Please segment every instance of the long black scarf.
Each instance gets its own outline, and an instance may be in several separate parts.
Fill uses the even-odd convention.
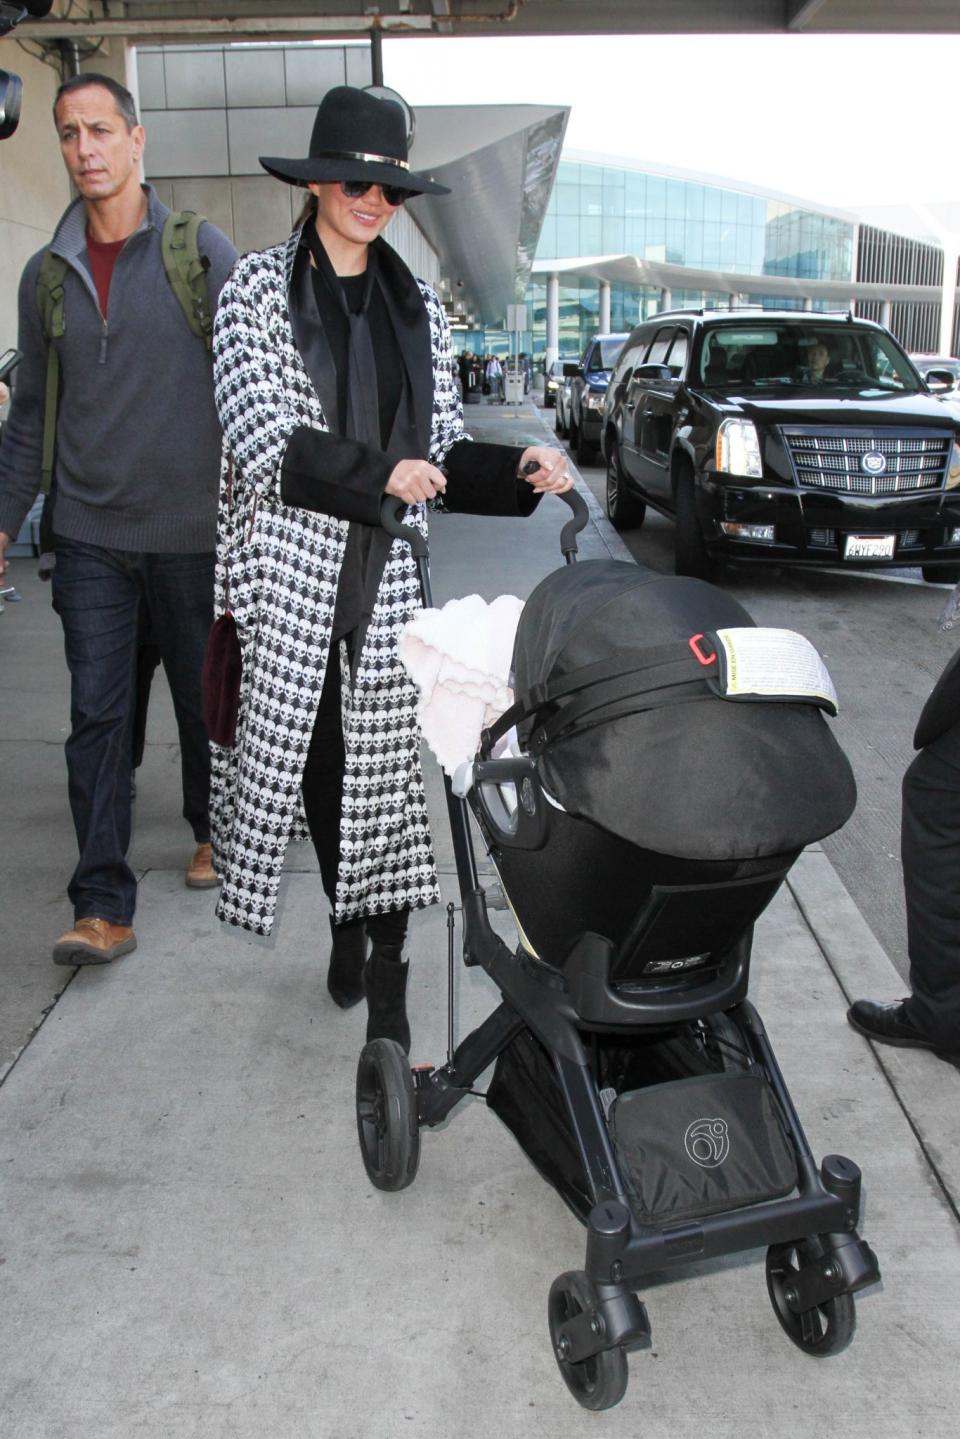
[[[351,311],[347,303],[343,287],[332,266],[313,224],[308,223],[305,232],[308,246],[321,279],[346,318],[349,326],[348,357],[346,383],[346,436],[379,448],[381,444],[376,361],[369,324],[370,300],[377,277],[377,259],[372,247],[367,252],[366,280],[360,311]]]

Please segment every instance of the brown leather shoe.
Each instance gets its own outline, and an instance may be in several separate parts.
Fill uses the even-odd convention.
[[[210,843],[201,843],[197,847],[186,872],[185,882],[188,887],[197,888],[209,888],[218,886],[221,881],[213,866],[212,859],[212,847]]]
[[[109,962],[135,949],[137,944],[133,928],[126,926],[116,925],[98,917],[85,917],[76,921],[74,928],[61,936],[56,942],[53,949],[53,961],[58,964],[75,966]]]

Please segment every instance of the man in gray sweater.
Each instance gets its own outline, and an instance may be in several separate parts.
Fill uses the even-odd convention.
[[[159,648],[170,685],[180,737],[185,815],[197,844],[185,881],[195,887],[215,886],[208,826],[209,752],[201,714],[200,673],[212,609],[220,434],[214,403],[211,362],[202,339],[192,332],[163,265],[160,234],[168,211],[138,177],[144,137],[130,93],[108,77],[88,73],[68,79],[58,92],[53,112],[65,165],[79,195],[63,215],[49,249],[67,263],[63,287],[63,335],[54,340],[61,364],[53,497],[53,603],[62,621],[71,683],[71,728],[66,748],[70,800],[80,855],[68,888],[76,925],[54,944],[54,961],[71,965],[109,961],[133,949],[136,879],[126,860],[131,820],[131,760],[138,648],[146,636]],[[23,351],[13,403],[0,448],[0,575],[6,570],[6,551],[40,490],[47,346],[36,294],[42,251],[27,263],[19,289],[19,349]],[[224,235],[207,223],[199,231],[211,312],[237,253]]]

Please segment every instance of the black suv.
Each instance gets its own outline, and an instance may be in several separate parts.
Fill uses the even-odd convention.
[[[570,378],[569,414],[562,416],[571,446],[578,463],[587,463],[600,445],[604,402],[610,377],[627,337],[626,333],[614,334],[600,334],[589,339],[579,364],[564,364],[563,374]]]
[[[926,580],[960,580],[960,412],[934,396],[953,381],[933,370],[924,380],[886,329],[866,319],[810,312],[697,310],[660,313],[631,331],[607,388],[601,441],[607,466],[606,508],[618,530],[639,526],[647,504],[674,519],[676,573],[705,577],[717,558],[813,565],[920,566]]]

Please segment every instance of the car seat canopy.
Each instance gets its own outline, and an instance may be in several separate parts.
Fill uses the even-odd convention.
[[[792,700],[728,700],[715,693],[693,664],[685,681],[651,694],[640,681],[630,696],[621,681],[617,697],[585,714],[582,694],[549,698],[534,707],[517,726],[521,743],[539,753],[540,776],[548,792],[567,810],[644,849],[690,859],[725,860],[757,858],[791,852],[840,828],[855,807],[856,789],[850,765],[817,706]],[[733,598],[701,580],[662,575],[634,564],[611,561],[585,561],[550,574],[531,594],[521,615],[514,651],[515,691],[518,697],[548,694],[604,659],[627,670],[655,650],[687,654],[690,637],[729,627],[754,627],[751,617]]]

